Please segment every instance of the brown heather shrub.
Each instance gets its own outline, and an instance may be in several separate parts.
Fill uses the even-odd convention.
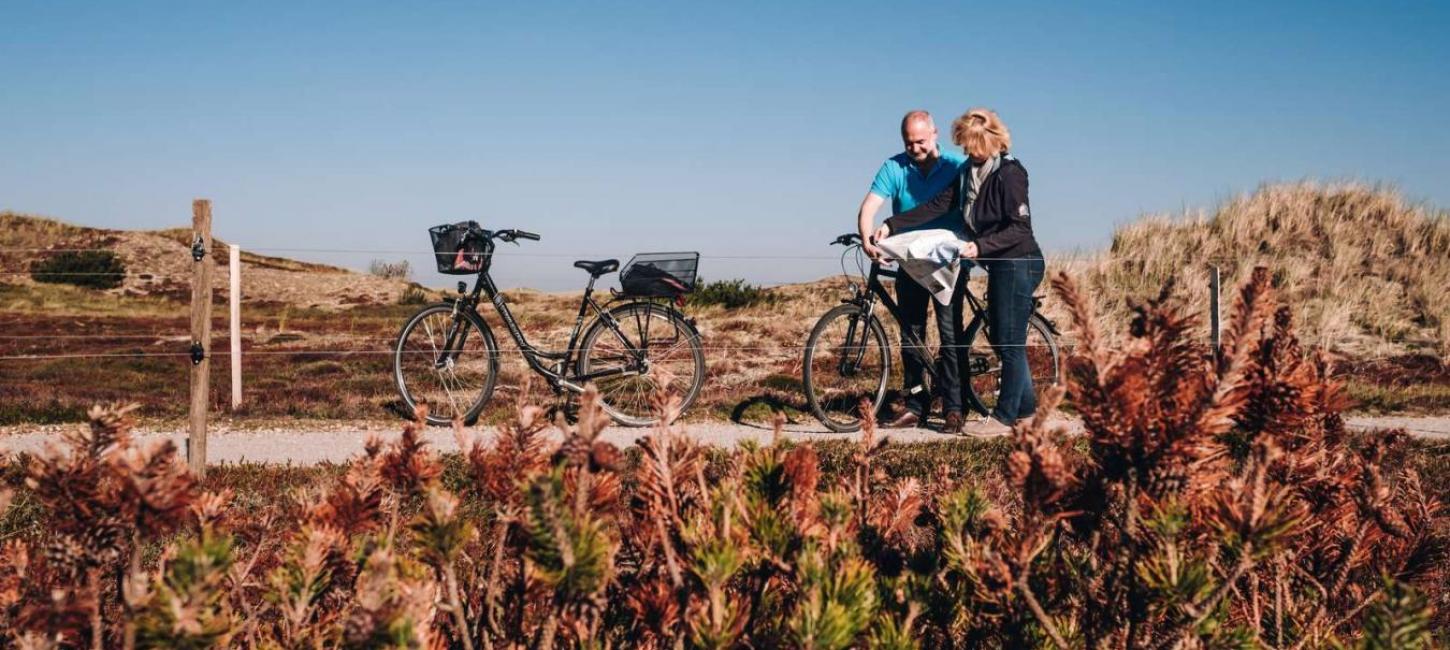
[[[1015,429],[999,482],[966,485],[941,465],[931,481],[888,476],[879,460],[890,445],[869,420],[843,471],[826,474],[815,446],[777,439],[728,451],[705,449],[677,427],[661,427],[638,440],[636,462],[597,436],[608,420],[589,391],[573,426],[519,400],[514,417],[487,443],[458,427],[463,480],[452,482],[411,423],[396,440],[370,440],[363,455],[289,503],[250,511],[235,507],[231,492],[203,493],[168,444],[142,449],[130,440],[127,408],[94,409],[91,429],[66,437],[64,450],[30,461],[19,493],[0,492],[0,510],[19,494],[44,506],[44,531],[0,544],[0,635],[16,647],[702,648],[1197,647],[1426,647],[1445,592],[1445,518],[1412,471],[1384,469],[1405,436],[1392,434],[1351,445],[1338,414],[1344,400],[1319,353],[1302,350],[1267,272],[1259,269],[1243,285],[1218,359],[1187,334],[1196,324],[1169,289],[1134,305],[1125,345],[1109,345],[1076,285],[1063,274],[1053,284],[1072,315],[1080,342],[1067,366],[1066,385],[1046,397],[1075,401],[1088,433],[1070,441],[1038,419]],[[671,416],[679,401],[662,394],[655,406]]]

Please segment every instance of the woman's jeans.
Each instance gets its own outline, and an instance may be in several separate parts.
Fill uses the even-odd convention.
[[[1027,325],[1034,303],[1033,297],[1045,274],[1045,263],[1041,257],[1028,257],[1018,259],[983,261],[988,273],[987,303],[989,340],[1001,361],[1000,392],[991,417],[1001,422],[1010,425],[1020,418],[1032,417],[1036,409],[1037,403],[1028,362],[1026,343]]]
[[[906,408],[924,419],[929,412],[933,391],[943,396],[943,412],[962,414],[963,408],[959,362],[965,355],[955,353],[963,328],[963,298],[969,269],[965,265],[961,268],[951,301],[946,306],[936,302],[926,288],[901,271],[895,283],[897,303],[901,312],[902,337],[903,389]],[[937,362],[939,384],[930,391],[923,387],[927,363],[931,363],[928,351],[912,348],[908,332],[922,342],[926,342],[926,325],[929,303],[935,312],[941,354]]]

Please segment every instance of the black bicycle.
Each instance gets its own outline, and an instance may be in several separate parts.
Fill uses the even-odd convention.
[[[880,320],[873,312],[878,300],[901,326],[901,310],[881,282],[881,277],[912,282],[899,271],[886,269],[878,262],[873,262],[868,274],[861,265],[861,237],[853,232],[836,238],[831,244],[847,246],[841,260],[854,251],[863,281],[859,284],[847,273],[851,295],[821,317],[811,332],[804,352],[803,379],[807,400],[816,417],[832,431],[849,432],[859,430],[861,400],[868,400],[874,413],[880,411],[892,373],[892,345]],[[963,378],[966,406],[985,416],[996,403],[1001,370],[1000,362],[990,348],[985,303],[967,288],[964,298],[974,315],[963,335],[968,354]],[[1039,298],[1028,321],[1027,352],[1035,389],[1058,382],[1061,372],[1055,325],[1039,313]],[[939,373],[927,344],[902,327],[908,335],[903,354],[915,354],[927,371],[929,386],[938,384]]]
[[[460,281],[457,296],[424,308],[410,318],[400,332],[393,356],[395,384],[410,413],[418,403],[429,404],[428,423],[447,426],[456,418],[473,424],[491,397],[499,373],[499,348],[489,327],[476,309],[482,293],[492,304],[532,370],[545,378],[556,395],[583,392],[587,383],[596,384],[604,411],[620,424],[642,427],[660,422],[654,398],[663,388],[681,397],[680,413],[689,407],[699,394],[706,370],[698,330],[677,308],[681,296],[694,288],[698,253],[637,255],[620,275],[624,290],[602,307],[593,297],[596,279],[620,269],[618,259],[575,261],[574,266],[590,274],[566,349],[557,352],[531,346],[489,274],[496,241],[541,240],[539,235],[515,229],[488,231],[473,221],[430,228],[440,273],[477,276],[471,292]],[[587,311],[596,315],[587,328],[583,327]]]

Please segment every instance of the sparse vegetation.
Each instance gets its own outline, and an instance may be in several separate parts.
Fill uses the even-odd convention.
[[[1135,306],[1126,350],[1108,346],[1092,311],[1066,276],[1054,281],[1082,342],[1069,362],[1067,394],[1081,404],[1088,434],[1070,442],[1037,421],[1019,428],[1009,440],[897,451],[868,426],[855,444],[794,444],[784,440],[727,451],[703,448],[676,428],[659,428],[625,451],[597,438],[608,419],[586,394],[577,423],[552,437],[542,409],[522,403],[491,442],[465,437],[461,456],[441,459],[421,441],[416,423],[342,467],[251,471],[225,467],[203,484],[184,471],[170,442],[142,448],[129,437],[129,409],[96,408],[89,427],[66,437],[66,451],[9,466],[0,509],[0,628],[13,645],[77,647],[805,647],[1414,647],[1444,627],[1446,587],[1443,461],[1421,462],[1403,435],[1347,436],[1340,421],[1341,390],[1325,376],[1323,359],[1298,347],[1288,314],[1261,271],[1241,290],[1220,361],[1183,333],[1197,324],[1169,293]],[[287,488],[293,499],[256,498]],[[678,402],[661,395],[658,407],[669,413]]]
[[[99,289],[110,289],[122,285],[126,272],[125,265],[113,251],[96,250],[94,251],[65,251],[46,256],[32,263],[30,267],[31,278],[38,282],[68,284],[84,288]]]
[[[422,286],[412,282],[398,297],[397,304],[402,305],[420,305],[430,302],[429,294]]]
[[[370,262],[368,271],[370,275],[381,278],[390,279],[408,280],[411,275],[411,268],[410,263],[406,260],[402,260],[395,262],[389,262],[379,259],[375,259]]]
[[[1435,245],[1446,219],[1436,210],[1408,204],[1391,192],[1362,186],[1270,185],[1199,217],[1150,219],[1120,228],[1114,248],[1095,263],[1072,266],[1051,262],[1053,270],[1069,270],[1107,324],[1110,345],[1121,345],[1130,300],[1151,298],[1170,276],[1192,311],[1206,313],[1206,277],[1201,266],[1182,266],[1173,260],[1235,257],[1241,265],[1224,268],[1225,288],[1244,280],[1248,262],[1261,261],[1269,267],[1306,340],[1335,352],[1333,371],[1355,401],[1352,410],[1373,413],[1450,414],[1450,371],[1430,323],[1437,322],[1426,307],[1450,293],[1431,279],[1450,256]],[[247,366],[246,409],[238,417],[390,418],[393,394],[384,354],[342,354],[335,351],[386,349],[421,295],[404,283],[281,258],[255,258],[242,251],[252,283],[265,277],[267,292],[247,290],[243,311],[247,352],[255,352]],[[803,397],[780,378],[800,376],[801,346],[816,318],[848,294],[842,277],[836,276],[813,282],[764,288],[737,281],[701,283],[701,299],[686,306],[706,345],[708,380],[689,420],[737,418],[763,426],[776,411],[807,420]],[[164,294],[139,284],[104,293],[69,285],[29,283],[24,274],[35,257],[0,254],[0,266],[23,274],[0,276],[0,326],[7,335],[85,334],[156,335],[157,339],[0,339],[0,355],[183,352],[186,331],[183,284]],[[79,360],[0,360],[0,420],[24,421],[28,413],[80,421],[88,405],[123,398],[142,402],[142,416],[174,419],[185,414],[177,392],[186,367],[168,358],[107,358]],[[153,235],[81,228],[46,219],[0,214],[0,249],[106,247],[111,241]],[[564,346],[578,295],[511,288],[506,294],[530,340],[546,347]],[[504,351],[499,395],[518,396],[529,374],[516,352]],[[154,250],[189,274],[191,261],[181,245],[190,234],[174,229]],[[307,377],[296,369],[321,350],[347,372]],[[330,289],[370,284],[378,289],[354,304],[318,298]],[[508,419],[507,399],[498,399],[482,417],[486,423]],[[1048,297],[1044,310],[1061,325],[1070,319],[1061,302]],[[508,349],[504,326],[485,309],[485,317]],[[216,404],[224,404],[227,382],[218,375]],[[213,332],[227,331],[223,309],[213,324]],[[1209,328],[1203,326],[1187,334],[1205,342]],[[157,261],[143,255],[147,265],[134,271],[157,271]],[[550,399],[536,381],[532,399]],[[1379,328],[1360,326],[1370,317],[1385,321]],[[1391,262],[1420,271],[1388,270]],[[1349,245],[1357,236],[1365,250]],[[972,286],[983,289],[979,272]]]

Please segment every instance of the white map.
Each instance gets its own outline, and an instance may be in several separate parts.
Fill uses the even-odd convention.
[[[951,299],[957,276],[961,269],[960,256],[962,248],[967,244],[960,233],[947,229],[926,229],[907,232],[885,238],[876,243],[888,256],[896,260],[909,277],[925,287],[939,304],[948,304]]]

